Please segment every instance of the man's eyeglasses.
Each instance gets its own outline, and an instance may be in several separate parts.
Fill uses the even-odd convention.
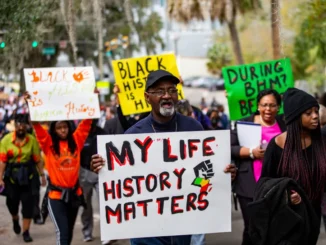
[[[163,96],[167,93],[171,96],[173,95],[177,95],[178,91],[177,89],[170,89],[166,90],[163,90],[149,91],[146,93],[152,94],[158,97],[162,97]]]
[[[278,107],[278,105],[276,104],[260,104],[261,107],[266,108],[274,109]]]

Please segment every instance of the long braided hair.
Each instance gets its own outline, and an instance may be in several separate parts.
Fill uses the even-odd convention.
[[[52,139],[53,145],[54,146],[52,146],[55,153],[59,156],[60,156],[60,144],[59,146],[60,139],[55,130],[55,126],[58,121],[55,121],[51,123],[49,133]],[[69,121],[63,121],[67,124],[68,128],[68,133],[67,138],[69,151],[70,151],[73,155],[77,147],[76,143],[73,137],[73,129]]]
[[[305,151],[302,148],[301,132],[303,132],[303,128],[301,120],[301,116],[287,126],[287,136],[280,162],[278,172],[282,176],[290,177],[298,182],[305,191],[310,200],[320,200],[323,194],[326,177],[326,169],[325,162],[326,164],[325,144],[321,135],[320,124],[315,130],[311,130],[311,135],[312,159],[308,159],[306,147],[304,144]]]

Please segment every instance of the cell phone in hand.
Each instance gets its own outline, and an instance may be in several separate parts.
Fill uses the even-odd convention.
[[[263,140],[260,147],[261,149],[266,150],[268,143],[266,140]]]

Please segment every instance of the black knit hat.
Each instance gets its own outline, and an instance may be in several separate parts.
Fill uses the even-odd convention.
[[[301,90],[294,88],[290,88],[284,93],[283,97],[284,105],[284,110],[285,122],[287,125],[300,116],[304,112],[309,109],[313,107],[318,107],[319,109],[319,105],[316,99],[311,95]]]

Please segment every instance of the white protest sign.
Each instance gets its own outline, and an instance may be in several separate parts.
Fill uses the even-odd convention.
[[[100,118],[100,113],[98,95],[94,93],[95,83],[94,73],[92,67],[61,67],[59,68],[40,68],[24,69],[24,73],[26,89],[30,94],[31,98],[29,102],[30,113],[32,121],[44,121],[67,120],[71,120],[91,118]]]
[[[101,239],[105,240],[163,236],[225,232],[231,232],[231,182],[230,175],[223,172],[226,165],[230,163],[230,134],[228,130],[212,131],[146,134],[98,136],[98,153],[107,161],[99,174],[99,181],[101,228]]]

